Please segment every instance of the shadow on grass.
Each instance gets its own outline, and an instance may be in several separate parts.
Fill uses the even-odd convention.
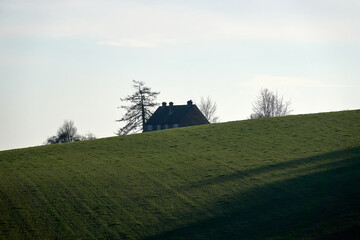
[[[263,239],[267,238],[282,239],[301,239],[305,238],[318,239],[357,239],[360,235],[360,147],[358,147],[307,158],[286,162],[220,177],[198,183],[194,187],[198,187],[220,182],[231,181],[248,176],[275,170],[285,170],[294,168],[298,165],[310,163],[317,163],[313,166],[323,166],[318,171],[305,173],[298,177],[263,185],[245,192],[239,193],[233,201],[222,204],[215,204],[210,208],[211,216],[201,220],[191,219],[188,224],[152,237],[147,239]],[[200,216],[200,213],[192,216]]]
[[[191,188],[198,188],[212,184],[217,184],[244,178],[254,176],[258,174],[263,174],[268,172],[277,171],[282,171],[280,170],[288,171],[291,169],[295,169],[300,166],[308,166],[313,169],[316,168],[336,166],[341,161],[349,157],[359,157],[360,153],[360,147],[355,147],[344,150],[331,152],[329,153],[302,158],[268,165],[242,171],[238,171],[234,173],[220,176],[203,180],[189,186]]]

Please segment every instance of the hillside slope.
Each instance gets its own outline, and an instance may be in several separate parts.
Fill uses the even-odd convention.
[[[166,130],[134,135],[0,152],[0,239],[127,239],[290,239],[355,239],[360,232],[360,110],[242,121]]]

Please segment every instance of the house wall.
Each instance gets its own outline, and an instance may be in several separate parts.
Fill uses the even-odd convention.
[[[145,130],[142,132],[154,131],[167,129],[174,128],[178,128],[179,126],[179,124],[163,124],[159,126],[161,127],[160,128],[159,130],[158,125],[145,125]],[[149,126],[151,126],[151,130],[149,130]]]

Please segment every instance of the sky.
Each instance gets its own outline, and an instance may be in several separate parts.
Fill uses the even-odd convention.
[[[73,120],[80,134],[92,133],[99,138],[114,136],[121,123],[115,122],[125,113],[117,107],[123,105],[120,98],[132,93],[132,80],[144,81],[152,90],[161,92],[157,99],[159,103],[173,101],[175,105],[185,104],[189,99],[199,104],[201,97],[210,96],[217,104],[217,114],[222,122],[248,119],[252,111],[252,103],[262,88],[267,88],[292,101],[293,114],[299,114],[360,109],[360,1],[356,0],[245,0],[145,0],[31,0],[0,0],[0,150],[38,146],[55,133],[64,120]]]

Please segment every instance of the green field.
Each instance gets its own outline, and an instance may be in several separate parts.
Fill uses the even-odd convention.
[[[232,122],[175,129],[72,143],[52,145],[0,152],[0,239],[226,239],[358,239],[360,235],[360,110]]]

